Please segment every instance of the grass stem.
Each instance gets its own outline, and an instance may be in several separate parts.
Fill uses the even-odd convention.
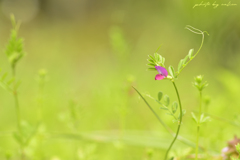
[[[197,134],[196,147],[195,156],[195,160],[198,160],[198,149],[199,141],[200,127],[200,120],[202,112],[202,91],[200,91],[200,98],[199,113],[199,117],[197,127]]]

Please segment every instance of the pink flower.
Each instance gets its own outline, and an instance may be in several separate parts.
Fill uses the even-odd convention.
[[[158,73],[155,77],[155,80],[161,80],[167,77],[168,75],[168,74],[167,70],[163,67],[159,66],[155,66],[155,67],[159,74]]]

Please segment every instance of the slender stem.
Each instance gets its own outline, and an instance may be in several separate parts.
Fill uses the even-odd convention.
[[[177,138],[179,133],[182,121],[182,114],[183,116],[182,111],[182,107],[180,98],[178,90],[174,81],[172,79],[172,82],[173,84],[177,95],[180,108],[180,117],[177,130],[176,134],[174,138],[167,151],[165,155],[165,160],[167,160],[168,154]]]
[[[199,113],[199,117],[197,127],[197,134],[196,147],[195,156],[195,160],[198,160],[198,149],[199,141],[200,127],[200,120],[202,113],[202,91],[200,91],[200,98]]]
[[[19,103],[18,99],[17,92],[15,89],[13,92],[15,104],[16,113],[17,117],[17,126],[19,131],[21,131],[20,122],[20,118],[21,120],[20,115]]]
[[[18,131],[21,137],[22,137],[22,131],[20,123],[21,121],[20,110],[18,96],[16,85],[15,83],[13,89],[13,94],[14,98],[15,106],[17,118],[17,123]],[[24,145],[20,144],[21,154],[21,160],[23,160],[25,159],[24,156],[25,158],[24,153],[23,146]],[[16,77],[16,73],[15,66],[12,66],[12,75],[15,80]]]
[[[21,120],[20,115],[20,111],[18,98],[16,86],[14,86],[13,89],[13,93],[15,105],[16,112],[17,118],[17,125],[19,132],[21,132],[20,121]],[[15,68],[16,67],[12,66],[12,75],[15,80],[16,75]]]

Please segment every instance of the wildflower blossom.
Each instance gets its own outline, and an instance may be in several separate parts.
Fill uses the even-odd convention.
[[[168,75],[168,74],[167,70],[163,67],[159,66],[155,66],[155,67],[159,74],[158,73],[155,77],[155,80],[161,80],[167,77]]]

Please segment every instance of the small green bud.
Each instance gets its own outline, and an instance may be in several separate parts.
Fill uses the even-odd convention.
[[[194,86],[200,91],[201,91],[208,86],[208,83],[206,82],[202,83],[203,77],[204,76],[200,75],[194,78],[195,82],[193,82],[193,86]]]
[[[195,82],[199,83],[198,84],[202,83],[203,77],[204,76],[200,75],[196,77],[195,78]]]

